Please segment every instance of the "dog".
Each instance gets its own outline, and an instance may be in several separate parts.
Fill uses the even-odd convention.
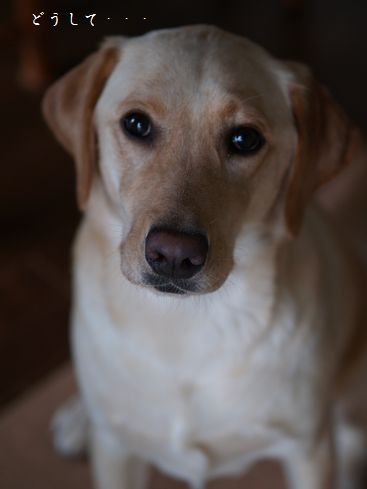
[[[100,489],[142,489],[146,484],[149,463],[197,488],[216,476],[239,474],[264,457],[274,457],[282,463],[290,489],[358,488],[358,471],[367,451],[363,417],[367,397],[363,386],[367,351],[365,300],[360,266],[315,198],[318,187],[341,177],[363,143],[359,132],[305,65],[279,61],[253,42],[211,26],[200,25],[155,31],[133,38],[116,37],[107,39],[100,49],[54,84],[45,95],[43,106],[45,117],[56,138],[75,159],[78,203],[84,214],[74,246],[74,296],[72,314],[72,348],[81,394],[56,413],[53,425],[55,447],[68,455],[89,447],[96,486]]]

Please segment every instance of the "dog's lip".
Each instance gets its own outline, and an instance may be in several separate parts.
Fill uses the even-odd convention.
[[[174,284],[168,283],[164,285],[159,285],[153,286],[155,290],[156,290],[163,293],[167,293],[174,294],[183,295],[188,293],[188,291],[181,289],[177,287]]]
[[[166,279],[154,274],[146,273],[143,277],[143,282],[145,286],[152,287],[156,290],[162,293],[167,293],[183,295],[186,294],[194,293],[197,288],[195,284],[185,279]]]

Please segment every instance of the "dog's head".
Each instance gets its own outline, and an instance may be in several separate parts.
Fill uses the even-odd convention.
[[[122,271],[131,282],[169,293],[208,293],[221,286],[232,269],[241,239],[242,253],[246,254],[246,237],[251,237],[256,246],[299,233],[305,207],[315,189],[334,175],[348,162],[354,138],[354,131],[344,115],[328,94],[302,65],[280,62],[249,41],[206,25],[153,32],[138,38],[112,38],[102,48],[52,86],[45,96],[44,109],[47,121],[64,147],[73,154],[76,162],[79,207],[88,209],[93,179],[101,179],[109,208],[120,220],[122,237],[120,245]]]

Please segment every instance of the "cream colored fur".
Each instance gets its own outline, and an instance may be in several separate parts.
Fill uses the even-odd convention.
[[[304,115],[299,113],[294,98],[313,91],[303,68],[278,62],[255,44],[212,27],[196,26],[150,33],[137,39],[111,38],[94,57],[114,56],[104,76],[104,88],[83,104],[96,104],[91,121],[75,113],[80,99],[67,103],[64,87],[71,81],[79,92],[99,72],[89,60],[88,73],[76,71],[49,91],[45,101],[45,115],[64,146],[77,157],[79,200],[85,211],[74,247],[74,295],[72,319],[72,346],[82,397],[57,414],[54,423],[56,445],[67,454],[81,449],[84,441],[89,443],[96,485],[100,489],[142,489],[146,480],[146,463],[152,463],[168,473],[185,480],[193,487],[201,487],[208,479],[225,474],[238,474],[263,457],[274,457],[283,462],[291,489],[357,489],[357,466],[366,446],[354,392],[360,393],[363,352],[353,354],[354,364],[348,357],[349,348],[367,324],[360,321],[363,300],[349,258],[326,217],[306,192],[301,204],[295,204],[304,181],[314,179],[312,191],[319,185],[316,176],[296,175],[296,159],[309,155],[304,171],[317,173],[320,164],[331,165],[339,158],[313,135],[309,147],[300,140]],[[198,221],[209,233],[210,254],[200,278],[199,293],[179,296],[158,292],[144,283],[144,240],[151,225],[172,215],[185,224]],[[224,128],[242,124],[255,125],[262,130],[268,143],[258,155],[248,158],[228,155],[222,145]],[[125,136],[118,121],[129,110],[147,111],[162,131],[154,144],[143,147]],[[77,148],[85,136],[66,133],[72,121],[78,132],[81,124],[92,124],[98,141],[98,160],[90,161]],[[326,117],[327,128],[341,123],[335,115]],[[351,143],[347,139],[338,152],[345,156]],[[328,170],[327,179],[339,168]]]

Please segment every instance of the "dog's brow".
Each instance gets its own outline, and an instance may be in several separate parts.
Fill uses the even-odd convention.
[[[258,111],[260,110],[256,107],[257,103],[248,103],[254,101],[259,102],[263,97],[263,95],[259,93],[250,95],[248,93],[239,91],[232,92],[229,94],[227,102],[228,105],[233,104],[236,108],[241,107],[245,107],[246,109],[250,108],[254,110]]]
[[[255,104],[247,103],[255,99],[261,99],[261,94],[251,96],[243,97],[238,94],[231,96],[221,108],[220,110],[221,118],[225,119],[235,116],[242,119],[244,123],[253,123],[258,125],[263,128],[266,128],[268,125],[265,115],[260,109],[253,105]]]
[[[153,112],[159,116],[163,116],[167,113],[167,108],[163,102],[157,97],[147,97],[147,94],[145,92],[140,94],[136,93],[130,95],[123,100],[119,107],[119,113],[122,113],[128,110],[141,110],[145,112]]]

